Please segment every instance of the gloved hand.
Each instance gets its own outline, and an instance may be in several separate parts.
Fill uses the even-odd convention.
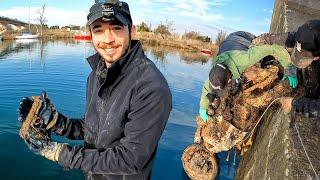
[[[231,90],[231,94],[234,95],[239,91],[242,81],[242,79],[240,78],[236,78],[238,79],[232,79]]]
[[[57,122],[58,120],[58,115],[59,115],[54,106],[51,102],[47,95],[46,91],[42,92],[40,98],[43,102],[43,106],[41,112],[40,110],[39,116],[42,118],[47,130],[51,129]]]
[[[30,136],[30,138],[25,140],[25,142],[29,149],[34,153],[38,155],[40,155],[52,161],[57,162],[63,146],[68,145],[66,144],[48,141],[46,140],[41,140],[34,138],[36,136]]]
[[[58,120],[58,115],[59,115],[54,106],[51,102],[47,95],[47,94],[45,91],[41,93],[40,98],[43,102],[43,104],[39,113],[39,117],[40,117],[44,125],[47,130],[51,129],[57,122]],[[33,102],[33,100],[32,100],[27,97],[24,97],[20,103],[19,111],[19,115],[18,120],[22,122],[24,122],[32,106]]]
[[[294,99],[292,103],[293,105],[293,110],[299,113],[302,113],[304,116],[309,117],[319,117],[320,115],[320,100],[316,99],[312,99],[304,97],[299,97],[301,98]]]
[[[282,80],[286,80],[284,79],[288,78],[289,84],[292,89],[295,89],[296,88],[298,84],[297,73],[297,68],[294,66],[290,66],[290,67],[284,70],[284,76]]]
[[[23,98],[20,102],[20,106],[18,110],[19,114],[18,119],[20,122],[24,122],[25,121],[28,114],[32,106],[33,102],[33,100],[32,100],[27,97]]]
[[[208,118],[209,118],[207,114],[205,109],[200,108],[199,110],[199,114],[201,118],[204,122],[207,122]]]
[[[294,89],[298,86],[298,81],[297,77],[291,76],[284,76],[282,80],[284,80],[288,78],[288,81],[291,88]]]

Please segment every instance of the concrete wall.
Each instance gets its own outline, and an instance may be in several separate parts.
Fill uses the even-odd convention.
[[[315,19],[320,19],[320,0],[275,0],[274,10],[270,29],[270,32],[281,32],[296,31],[298,27],[308,20]]]

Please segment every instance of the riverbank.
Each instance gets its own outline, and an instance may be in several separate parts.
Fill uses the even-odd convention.
[[[156,34],[152,32],[137,32],[135,38],[139,40],[143,43],[147,44],[151,46],[163,46],[168,47],[185,50],[193,51],[197,52],[201,52],[201,50],[206,49],[210,50],[212,53],[212,55],[214,55],[218,49],[218,46],[210,42],[203,42],[199,40],[187,39],[185,39],[178,35],[167,36],[159,34]]]
[[[136,39],[140,40],[142,43],[147,44],[151,46],[160,46],[172,48],[185,50],[197,52],[201,52],[201,50],[206,49],[210,50],[212,52],[213,56],[218,48],[218,46],[210,42],[203,42],[199,40],[187,39],[185,39],[178,35],[166,36],[167,35],[156,34],[152,32],[137,32],[135,38]],[[75,34],[79,34],[80,33],[63,30],[46,30],[43,35],[41,39],[56,39],[69,38],[73,38]],[[17,36],[22,34],[17,32],[11,31],[7,31],[2,35],[4,40],[12,40]],[[37,34],[34,31],[33,34]]]

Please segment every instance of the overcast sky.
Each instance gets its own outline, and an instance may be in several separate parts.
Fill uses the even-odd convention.
[[[209,36],[213,37],[219,29],[223,29],[231,31],[239,30],[243,30],[251,32],[255,34],[260,34],[269,31],[273,8],[275,0],[189,0],[127,0],[130,8],[134,24],[145,22],[155,28],[159,23],[172,22],[174,31],[179,33],[183,33],[187,31],[196,31]],[[36,11],[45,3],[47,7],[45,12],[45,16],[48,20],[48,25],[68,25],[72,24],[77,25],[85,25],[86,21],[86,16],[90,7],[94,2],[94,0],[80,0],[82,1],[69,0],[0,0],[0,16],[4,16],[12,18],[16,18],[23,21],[28,22],[29,10],[30,6],[30,19],[31,23],[35,23],[36,16]]]

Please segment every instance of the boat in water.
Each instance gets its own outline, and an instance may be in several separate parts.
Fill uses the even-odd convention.
[[[203,55],[210,56],[213,54],[211,50],[209,49],[202,49],[201,52]]]
[[[75,34],[73,38],[78,41],[90,41],[91,39],[91,35],[85,34],[76,34],[76,36]]]
[[[22,33],[22,35],[16,36],[15,39],[38,39],[40,36],[37,34],[33,35],[35,34],[27,33]]]

